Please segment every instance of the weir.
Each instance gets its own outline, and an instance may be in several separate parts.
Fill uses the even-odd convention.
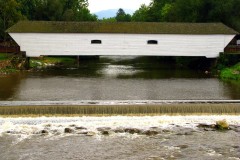
[[[123,105],[121,104],[110,105],[96,104],[90,103],[92,104],[79,105],[75,104],[69,105],[66,103],[61,103],[49,104],[52,102],[32,105],[35,103],[28,103],[28,105],[16,105],[16,102],[13,103],[1,102],[0,111],[0,115],[9,116],[19,115],[26,116],[37,116],[52,115],[83,116],[89,116],[93,115],[94,116],[99,115],[97,116],[116,115],[167,115],[191,115],[193,114],[198,115],[213,114],[220,115],[218,114],[240,115],[240,101],[226,101],[225,103],[220,101],[216,101],[211,103],[210,101],[204,103],[200,103],[197,101],[183,101],[183,103],[176,103],[162,104],[127,104]]]

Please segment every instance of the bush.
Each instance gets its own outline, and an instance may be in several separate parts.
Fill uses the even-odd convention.
[[[235,66],[228,68],[223,69],[220,74],[220,77],[223,79],[229,79],[236,80],[240,80],[240,63],[236,64]]]

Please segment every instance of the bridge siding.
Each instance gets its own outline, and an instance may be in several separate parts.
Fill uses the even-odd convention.
[[[209,58],[213,58],[218,57],[220,52],[222,52],[229,42],[233,39],[235,35],[189,35],[167,34],[85,34],[81,34],[53,33],[9,33],[14,39],[21,47],[21,51],[26,51],[27,57],[37,57],[41,55],[111,55],[131,55],[154,56],[204,56]],[[158,40],[158,45],[148,45],[147,42],[149,40]],[[91,40],[102,40],[102,44],[91,44]]]

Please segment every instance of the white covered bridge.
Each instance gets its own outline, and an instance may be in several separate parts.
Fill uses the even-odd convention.
[[[25,51],[28,57],[35,57],[49,55],[60,56],[64,55],[73,56],[87,55],[85,56],[98,55],[129,55],[152,56],[202,56],[210,58],[214,58],[219,56],[219,53],[224,51],[224,49],[235,36],[237,32],[221,23],[168,23],[146,22],[114,22],[110,23],[98,22],[74,22],[30,21],[22,21],[9,28],[7,31],[12,38],[16,41],[21,48],[21,51]]]

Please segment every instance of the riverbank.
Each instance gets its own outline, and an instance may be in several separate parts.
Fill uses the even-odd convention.
[[[77,63],[77,61],[75,57],[70,57],[64,56],[66,57],[47,57],[31,58],[29,63],[29,67],[28,70],[30,71],[41,70],[49,68],[66,68],[74,66],[76,67]],[[19,56],[21,55],[16,55],[8,53],[0,53],[0,75],[2,74],[4,75],[18,72],[27,70],[26,63],[26,58]]]
[[[3,75],[15,73],[22,71],[26,69],[26,62],[27,62],[26,58],[24,58],[20,55],[16,55],[11,53],[0,53],[0,75]]]
[[[17,71],[12,65],[9,57],[6,53],[0,53],[0,75],[2,74],[6,74],[13,73]]]
[[[223,68],[225,69],[221,70],[220,74],[220,78],[226,80],[235,80],[240,81],[240,63],[237,64],[233,66],[228,68]]]
[[[215,67],[211,66],[211,61],[204,58],[178,57],[175,58],[171,57],[159,57],[159,62],[163,61],[169,61],[173,68],[186,68],[198,70],[203,70],[206,74],[215,73],[214,70],[218,70],[220,78],[225,80],[229,79],[234,80],[240,80],[240,63],[236,64],[239,58],[238,55],[227,55],[221,54]],[[78,67],[79,59],[73,56],[44,56],[46,57],[30,58],[29,65],[29,71],[36,71],[50,69],[59,69],[74,68]],[[4,53],[0,53],[0,74],[9,74],[18,72],[26,70],[26,59],[18,55],[18,56],[11,54]],[[80,57],[84,60],[89,59],[88,57]],[[231,67],[234,63],[235,65]],[[94,59],[94,57],[91,58]]]
[[[76,68],[77,62],[77,58],[75,57],[70,57],[66,56],[60,57],[62,56],[55,57],[51,56],[53,57],[48,57],[32,58],[30,60],[30,68],[32,68],[34,70],[39,69],[56,68],[66,68],[75,66]]]

